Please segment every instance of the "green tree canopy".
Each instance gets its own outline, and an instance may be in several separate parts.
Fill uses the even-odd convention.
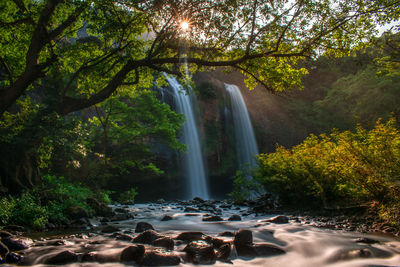
[[[224,1],[190,0],[177,1],[143,0],[73,0],[69,1],[55,0],[7,0],[0,3],[0,114],[4,113],[18,98],[29,90],[44,86],[47,79],[57,80],[57,86],[47,88],[54,98],[48,107],[62,115],[88,107],[105,100],[114,92],[125,86],[149,86],[154,72],[162,71],[179,75],[180,64],[188,63],[192,69],[207,67],[229,66],[241,71],[248,77],[247,84],[252,89],[258,82],[273,91],[300,86],[301,76],[307,71],[294,67],[298,59],[317,55],[327,51],[347,51],[352,46],[376,33],[376,27],[399,18],[399,1],[391,0],[368,1],[364,0],[344,0],[336,1],[322,0],[268,1],[228,0]],[[180,28],[182,20],[189,24],[187,31]]]

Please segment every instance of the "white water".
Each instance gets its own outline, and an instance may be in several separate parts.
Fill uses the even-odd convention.
[[[175,103],[176,103],[177,111],[184,114],[187,119],[183,126],[183,141],[187,146],[187,150],[184,159],[185,174],[188,186],[187,193],[189,199],[196,197],[200,197],[204,199],[209,199],[208,189],[206,179],[204,164],[199,140],[199,136],[194,115],[192,102],[190,98],[190,93],[188,94],[174,77],[166,76],[166,78],[173,90]]]
[[[248,168],[255,167],[256,163],[254,158],[258,153],[258,149],[253,129],[246,105],[243,98],[239,88],[235,85],[229,84],[225,84],[225,87],[230,96],[231,100],[231,104],[233,121],[237,152],[239,168]]]

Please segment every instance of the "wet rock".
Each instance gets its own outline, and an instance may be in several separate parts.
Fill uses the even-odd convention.
[[[228,219],[228,221],[241,221],[242,219],[240,215],[235,214],[235,215],[230,216]]]
[[[229,261],[230,256],[231,252],[231,245],[229,244],[223,244],[218,250],[216,254],[217,260],[223,261],[225,262]]]
[[[0,230],[0,239],[10,237],[12,236],[12,234],[6,231],[2,230]]]
[[[5,263],[15,264],[20,262],[23,258],[23,256],[15,253],[13,252],[11,252],[7,254],[5,258]]]
[[[174,249],[174,242],[172,238],[168,237],[163,237],[156,239],[152,244],[152,245],[160,247],[163,247],[167,249],[172,250]]]
[[[188,242],[199,240],[202,240],[204,236],[205,235],[201,232],[185,232],[181,233],[174,239],[181,240]]]
[[[78,254],[69,250],[65,250],[49,258],[45,261],[45,264],[52,264],[59,265],[76,262],[78,261]]]
[[[363,237],[365,238],[359,238],[355,240],[356,243],[360,243],[371,244],[379,243],[379,241],[373,239],[367,238]]]
[[[153,226],[150,224],[146,222],[138,222],[136,226],[135,231],[136,233],[140,233],[145,231],[148,230],[154,230]]]
[[[232,206],[232,204],[223,204],[218,207],[225,209],[230,209]]]
[[[124,213],[125,214],[130,212],[126,209],[122,208],[115,208],[115,210],[113,211],[120,213]]]
[[[6,255],[9,251],[8,247],[5,245],[0,241],[0,255]]]
[[[201,220],[204,221],[223,221],[223,217],[222,219],[221,217],[217,215],[214,215],[212,216],[205,217]]]
[[[289,222],[289,220],[287,216],[281,215],[279,215],[270,219],[266,220],[266,222],[269,222],[277,224],[284,224]]]
[[[257,252],[255,250],[252,245],[253,243],[253,238],[252,233],[250,230],[240,229],[236,234],[234,240],[234,244],[236,249],[239,256],[251,257],[255,257],[257,256]]]
[[[11,237],[5,238],[4,238],[1,240],[3,244],[4,245],[11,251],[18,251],[23,250],[29,248],[32,243],[33,243],[32,240],[24,238],[19,238],[12,236]]]
[[[134,243],[151,244],[156,240],[160,238],[165,237],[153,230],[148,230],[144,232],[135,237],[134,238],[132,241]]]
[[[186,207],[184,210],[184,212],[200,212],[200,210],[196,208],[192,207]]]
[[[161,220],[162,221],[168,221],[173,219],[173,217],[169,215],[165,215]]]
[[[101,231],[103,233],[111,233],[120,231],[121,230],[117,227],[113,225],[108,225],[104,227]]]
[[[203,203],[207,202],[205,200],[199,197],[196,197],[192,199],[196,202]]]
[[[216,255],[213,246],[210,245],[203,241],[193,241],[186,246],[183,251],[187,252],[187,257],[188,261],[197,264],[211,264],[215,263],[216,259]]]
[[[126,248],[121,252],[120,259],[121,262],[125,262],[136,261],[136,262],[141,261],[142,257],[143,258],[145,251],[145,247],[142,245],[138,245],[136,246],[130,246]]]
[[[105,204],[98,201],[97,199],[93,198],[88,198],[86,202],[95,212],[95,215],[98,216],[107,217],[111,217],[115,215],[114,210],[113,212],[112,208]]]
[[[217,235],[219,236],[230,237],[234,237],[235,235],[233,232],[229,231],[225,231],[219,234]]]
[[[253,243],[253,238],[251,230],[241,229],[235,234],[234,242],[235,246],[241,246],[252,245]]]
[[[200,214],[192,213],[189,213],[185,214],[185,216],[200,216]]]
[[[211,237],[209,241],[206,242],[208,242],[214,246],[214,248],[218,248],[222,246],[224,243],[225,245],[225,241],[222,239]]]
[[[49,246],[61,246],[66,245],[66,240],[61,239],[57,239],[55,240],[50,240],[46,242],[46,245]]]
[[[145,253],[143,258],[140,262],[140,265],[149,266],[170,266],[179,265],[181,261],[180,257],[176,255],[170,254],[165,254],[154,251],[150,252]]]
[[[125,241],[132,241],[133,239],[133,237],[129,235],[125,234],[118,234],[114,237],[118,240]]]
[[[253,246],[258,257],[266,257],[279,255],[287,253],[284,250],[274,245],[270,244],[257,244]]]
[[[5,259],[3,259],[3,258],[0,254],[0,264],[4,264],[5,263]]]

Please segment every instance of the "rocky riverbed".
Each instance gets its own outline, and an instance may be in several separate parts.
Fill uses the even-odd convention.
[[[373,266],[400,266],[400,239],[393,235],[363,233],[349,230],[368,230],[361,224],[353,224],[346,218],[320,218],[316,221],[313,217],[276,214],[267,214],[255,213],[247,207],[222,202],[197,200],[168,203],[162,200],[157,203],[111,206],[117,214],[112,218],[96,218],[88,220],[74,233],[69,235],[52,233],[32,235],[32,239],[19,236],[17,228],[1,232],[0,254],[2,262],[27,266],[179,266],[201,265],[236,266]]]

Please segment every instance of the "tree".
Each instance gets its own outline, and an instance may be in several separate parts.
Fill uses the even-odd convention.
[[[375,26],[399,18],[399,1],[391,0],[370,1],[358,0],[325,1],[320,0],[272,1],[227,0],[223,1],[191,0],[174,1],[146,0],[133,1],[125,0],[74,0],[70,1],[54,0],[8,0],[0,3],[0,76],[0,115],[10,108],[20,96],[30,90],[44,86],[43,81],[51,77],[59,79],[59,85],[50,89],[55,98],[47,107],[63,115],[103,102],[122,86],[148,86],[154,72],[162,71],[178,75],[181,64],[188,63],[192,69],[208,67],[228,66],[241,71],[248,77],[247,83],[252,89],[258,82],[272,92],[299,86],[305,70],[296,68],[297,60],[328,51],[346,51],[353,45],[364,40],[376,32]],[[186,30],[179,27],[184,20],[190,27]]]

